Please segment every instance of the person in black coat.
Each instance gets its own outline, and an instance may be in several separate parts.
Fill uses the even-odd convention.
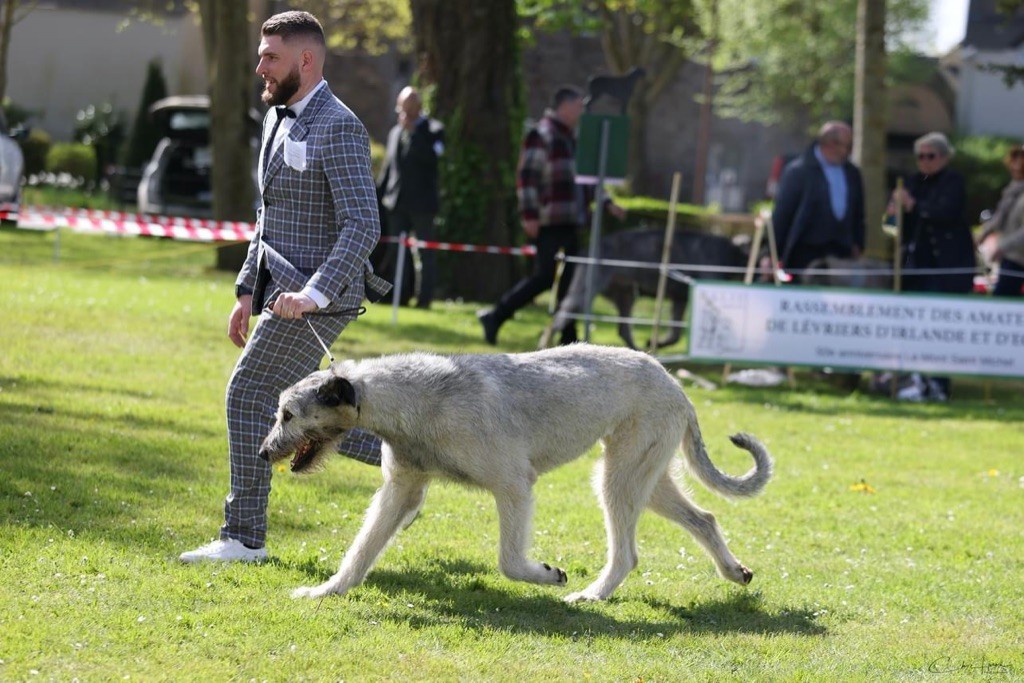
[[[900,204],[904,213],[904,265],[903,290],[943,293],[968,293],[972,290],[976,264],[973,240],[966,214],[966,188],[963,176],[947,166],[955,153],[944,134],[930,133],[914,141],[918,172],[909,178],[902,193],[894,192],[889,212],[894,214],[896,202]],[[948,273],[912,273],[916,269],[947,269]]]
[[[863,183],[859,169],[849,161],[852,144],[852,130],[847,123],[831,121],[821,127],[816,142],[802,155],[786,165],[779,182],[772,218],[781,263],[787,271],[797,271],[806,267],[814,260],[828,256],[847,258],[858,258],[864,250],[865,232]]]
[[[898,208],[904,212],[903,233],[903,257],[902,290],[948,294],[968,293],[972,291],[976,266],[974,244],[966,214],[966,189],[963,175],[947,167],[955,152],[945,135],[933,131],[917,139],[914,144],[918,170],[907,182],[904,189],[894,191],[888,209],[889,215],[895,215]],[[950,393],[950,380],[942,377],[924,378],[913,377],[911,386],[898,394],[906,400],[947,400]],[[946,272],[926,272],[930,270],[938,270]]]
[[[440,122],[423,115],[420,95],[413,87],[406,87],[398,95],[396,107],[399,122],[389,131],[384,162],[377,180],[378,194],[387,213],[386,220],[389,234],[414,233],[419,240],[434,240],[434,220],[439,208],[438,161],[444,150],[443,128]],[[424,249],[421,253],[422,272],[417,307],[429,308],[432,300],[436,271],[434,250]]]

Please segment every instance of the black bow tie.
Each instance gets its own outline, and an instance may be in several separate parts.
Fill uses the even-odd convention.
[[[277,116],[279,120],[285,117],[290,118],[296,118],[296,113],[291,109],[287,107],[275,107],[275,111],[277,112]]]

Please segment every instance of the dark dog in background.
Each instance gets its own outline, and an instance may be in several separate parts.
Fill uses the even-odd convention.
[[[891,290],[893,279],[891,262],[868,258],[849,259],[829,256],[813,261],[807,267],[807,271],[829,271],[827,272],[808,272],[801,275],[800,280],[802,284],[817,286],[844,287],[860,289]]]
[[[624,75],[618,76],[601,75],[591,77],[587,83],[587,90],[588,94],[584,101],[587,112],[595,100],[603,96],[608,96],[617,100],[620,104],[621,114],[625,115],[629,100],[636,85],[647,73],[643,67],[634,67]]]
[[[669,263],[738,269],[730,272],[707,272],[684,268],[673,270],[666,279],[665,295],[672,305],[672,321],[682,322],[688,303],[689,279],[739,280],[747,261],[746,252],[726,237],[705,233],[677,230],[673,237]],[[638,294],[656,296],[659,273],[658,268],[623,267],[601,264],[594,275],[593,295],[603,294],[614,303],[620,317],[629,318]],[[658,228],[623,231],[603,237],[600,244],[600,258],[657,264],[661,262],[665,230]],[[582,313],[585,309],[587,279],[591,264],[576,266],[569,289],[557,311],[551,327],[545,334],[545,340],[571,323],[569,315]],[[629,322],[619,322],[618,334],[630,348],[637,348]],[[666,337],[658,341],[658,347],[664,347],[676,343],[682,334],[679,327],[671,326]]]

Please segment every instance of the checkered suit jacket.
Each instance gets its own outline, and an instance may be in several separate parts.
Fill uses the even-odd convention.
[[[266,291],[298,292],[307,284],[335,303],[345,289],[362,277],[368,298],[376,301],[390,290],[390,284],[373,274],[368,257],[381,236],[374,182],[370,170],[369,138],[363,124],[325,85],[313,97],[292,125],[287,137],[294,143],[305,143],[305,159],[298,164],[294,154],[286,164],[285,147],[299,148],[286,140],[274,150],[262,180],[262,205],[257,214],[256,230],[248,249],[247,257],[235,283],[247,292],[256,289],[258,268],[266,268],[271,281]],[[264,144],[277,115],[270,110],[264,120]],[[305,170],[298,170],[294,165],[305,165]]]

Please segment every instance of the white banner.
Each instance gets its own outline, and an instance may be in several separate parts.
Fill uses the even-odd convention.
[[[1024,377],[1024,300],[995,299],[977,295],[945,296],[906,293],[902,294],[791,286],[785,287],[698,282],[690,290],[689,356],[695,360],[920,372],[929,374]]]

